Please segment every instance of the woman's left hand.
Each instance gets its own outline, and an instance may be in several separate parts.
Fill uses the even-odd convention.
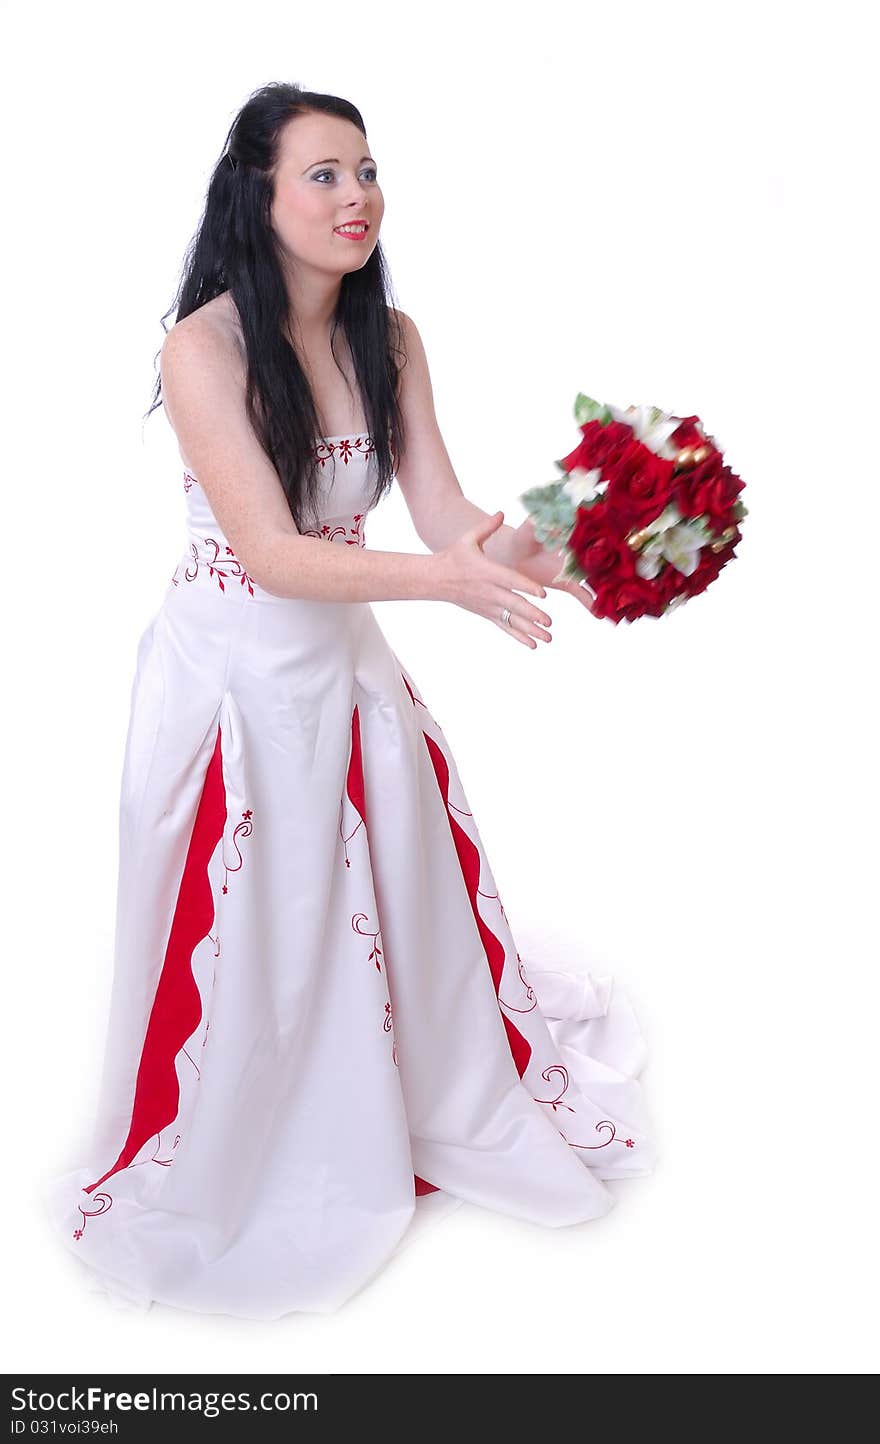
[[[563,564],[564,551],[552,552],[536,540],[531,518],[527,517],[519,527],[514,530],[511,538],[510,555],[506,559],[508,564],[545,586],[569,592],[584,606],[592,612],[595,598],[586,586],[573,579],[555,580]]]

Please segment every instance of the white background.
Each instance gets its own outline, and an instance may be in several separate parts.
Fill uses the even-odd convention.
[[[4,1257],[7,1369],[547,1373],[862,1372],[876,1368],[877,1008],[877,386],[874,57],[862,4],[543,3],[532,12],[498,4],[185,4],[157,0],[140,11],[99,4],[3,7],[5,649]],[[293,1315],[269,1325],[155,1307],[138,1317],[86,1291],[76,1263],[48,1233],[36,1198],[42,1178],[76,1161],[97,1085],[112,964],[118,789],[136,641],[160,601],[185,540],[177,445],[161,409],[142,427],[178,271],[229,123],[251,90],[273,78],[350,97],[362,111],[387,202],[382,234],[399,304],[417,321],[429,356],[439,421],[465,495],[519,523],[518,492],[548,479],[579,437],[570,411],[576,392],[700,415],[748,486],[740,554],[706,594],[664,621],[612,627],[551,590],[554,642],[529,652],[471,613],[440,604],[375,603],[380,622],[449,739],[523,956],[567,957],[628,989],[649,1040],[644,1079],[661,1156],[654,1176],[613,1185],[619,1204],[604,1220],[555,1232],[465,1206],[409,1248],[336,1316]],[[423,551],[396,492],[368,520],[369,546]]]

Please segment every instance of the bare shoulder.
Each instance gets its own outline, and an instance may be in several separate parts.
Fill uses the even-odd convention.
[[[231,314],[219,297],[176,323],[165,338],[161,358],[162,389],[169,421],[175,431],[182,460],[199,482],[220,528],[250,575],[260,580],[277,536],[297,531],[278,473],[254,430],[246,399],[246,368]]]
[[[207,302],[177,323],[173,330],[179,327],[195,332],[201,332],[208,336],[213,336],[218,344],[227,346],[244,356],[244,346],[241,324],[237,308],[231,293],[227,291]]]
[[[418,327],[410,315],[395,308],[394,313],[398,320],[405,357],[400,373],[400,399],[407,429],[411,435],[418,432],[437,432],[433,390],[426,352]]]
[[[200,455],[205,434],[228,434],[234,430],[241,441],[251,445],[258,444],[248,417],[246,401],[247,369],[246,355],[236,310],[230,298],[224,293],[176,322],[167,334],[161,348],[160,365],[163,401],[167,419],[176,435],[183,460],[199,476]]]
[[[160,370],[165,408],[172,427],[177,430],[175,419],[175,404],[179,383],[185,376],[190,382],[194,374],[201,374],[214,383],[224,384],[243,393],[246,379],[246,355],[237,311],[228,293],[224,293],[175,323],[166,336],[161,349]]]
[[[398,330],[405,354],[405,360],[408,364],[411,359],[424,359],[424,347],[417,327],[411,316],[398,308],[391,308],[393,315],[396,319]]]

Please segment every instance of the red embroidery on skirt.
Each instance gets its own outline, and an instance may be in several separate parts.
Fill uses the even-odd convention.
[[[570,1105],[561,1101],[564,1093],[568,1090],[570,1079],[568,1071],[563,1065],[553,1064],[544,1069],[541,1076],[549,1082],[555,1073],[563,1078],[563,1085],[554,1099],[535,1098],[537,1102],[550,1105],[555,1113],[558,1107],[562,1107],[576,1115],[577,1110]],[[615,1124],[610,1120],[603,1120],[595,1125],[595,1130],[611,1129],[610,1137],[600,1144],[590,1145],[572,1142],[561,1129],[556,1129],[571,1147],[589,1151],[604,1148],[615,1140],[617,1130]],[[624,1143],[627,1148],[635,1148],[635,1141],[630,1138],[616,1140]]]
[[[595,1130],[610,1129],[612,1134],[602,1143],[594,1145],[589,1145],[572,1142],[562,1131],[558,1130],[563,1138],[571,1147],[586,1150],[591,1150],[603,1148],[609,1145],[616,1138],[616,1125],[610,1120],[603,1120],[595,1125]],[[635,1148],[635,1141],[630,1138],[616,1140],[625,1144],[627,1148]]]
[[[551,1065],[543,1070],[541,1076],[550,1083],[554,1074],[561,1075],[563,1082],[560,1091],[554,1099],[535,1098],[535,1101],[552,1106],[554,1113],[559,1106],[565,1108],[569,1111],[576,1112],[571,1105],[561,1102],[563,1094],[567,1091],[570,1082],[568,1071],[563,1065]]]
[[[77,1205],[83,1220],[82,1227],[73,1230],[73,1238],[77,1240],[82,1238],[88,1218],[98,1216],[108,1211],[112,1204],[112,1196],[105,1192],[94,1193],[94,1201],[101,1203],[98,1208],[90,1210],[84,1210],[81,1205]]]
[[[177,1118],[180,1105],[180,1087],[175,1059],[182,1052],[201,1078],[201,1072],[185,1046],[202,1019],[202,1000],[192,967],[192,956],[199,943],[210,936],[215,917],[215,906],[207,867],[218,844],[222,845],[227,819],[227,806],[222,764],[221,729],[218,724],[215,746],[206,771],[183,869],[160,977],[155,991],[137,1073],[128,1135],[115,1163],[92,1184],[82,1189],[101,1205],[93,1210],[77,1205],[84,1224],[73,1232],[75,1239],[81,1238],[88,1218],[103,1215],[112,1207],[112,1194],[94,1191],[117,1171],[149,1163],[170,1167],[173,1157],[160,1157],[162,1132]],[[246,809],[232,836],[252,832],[252,809]],[[156,1137],[156,1149],[150,1158],[135,1161],[152,1134]],[[181,1135],[176,1133],[172,1150],[178,1147]],[[210,1025],[208,1020],[202,1045],[204,1049]],[[219,939],[215,943],[215,957],[219,952]]]
[[[517,959],[519,976],[524,986],[526,997],[529,1001],[529,1007],[519,1007],[508,1003],[499,996],[499,1003],[511,1012],[528,1013],[537,1008],[537,1000],[534,989],[529,983],[523,972],[523,965],[518,950],[516,954]]]
[[[242,814],[242,820],[237,823],[232,835],[231,842],[238,860],[234,865],[227,864],[224,857],[225,882],[222,886],[223,895],[228,892],[228,873],[240,870],[242,865],[242,855],[236,841],[237,836],[249,836],[253,830],[253,826],[250,820],[252,816],[252,809],[246,809]]]
[[[385,1006],[386,1014],[384,1025],[384,1030],[392,1034],[392,1059],[395,1065],[398,1066],[397,1049],[396,1041],[393,1038],[393,1026],[392,1011],[390,1002],[386,1002]]]
[[[345,858],[346,868],[351,867],[347,852],[347,843],[362,824],[368,837],[359,711],[356,705],[352,711],[350,753],[346,782],[346,791],[359,816],[359,822],[347,839],[341,832],[346,854]],[[360,936],[372,937],[374,945],[368,956],[368,961],[374,962],[377,970],[382,973],[380,959],[383,951],[378,940],[381,935],[380,929],[373,931],[361,928],[359,924],[367,919],[367,914],[361,912],[353,915],[351,921],[352,928]],[[385,1004],[383,1030],[393,1035],[390,996]],[[392,1059],[397,1066],[396,1042],[392,1043]],[[367,839],[366,855],[369,860],[369,843]],[[387,978],[386,974],[386,996],[387,992]]]
[[[382,948],[378,941],[380,930],[373,932],[361,929],[358,925],[362,920],[366,920],[367,914],[359,913],[352,916],[352,929],[359,935],[372,938],[374,945],[368,956],[368,961],[374,961],[377,971],[382,972],[381,964],[379,960],[382,955]]]
[[[344,843],[346,868],[350,868],[351,864],[348,854],[347,843],[363,825],[366,837],[366,856],[369,862],[369,842],[359,708],[355,705],[352,712],[351,725],[350,755],[346,778],[346,793],[359,816],[358,824],[347,837],[342,830],[343,823],[340,815],[340,834]],[[378,972],[384,972],[380,960],[383,955],[380,940],[381,928],[372,931],[359,925],[367,920],[367,914],[360,912],[353,915],[351,921],[352,928],[360,936],[372,938],[374,944],[366,960],[373,961]],[[394,1065],[399,1067],[397,1047],[393,1024],[392,1010],[386,974],[386,995],[383,1030],[391,1034],[392,1040],[391,1054]],[[414,1175],[416,1194],[435,1190],[435,1186],[425,1182]]]

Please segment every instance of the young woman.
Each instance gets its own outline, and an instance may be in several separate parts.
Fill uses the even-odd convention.
[[[121,790],[115,973],[97,1119],[87,1160],[51,1183],[46,1197],[59,1233],[111,1296],[255,1318],[336,1309],[380,1269],[420,1214],[471,1202],[553,1227],[603,1216],[615,1201],[604,1181],[651,1171],[652,1153],[638,1079],[644,1041],[626,999],[605,980],[523,964],[443,732],[376,622],[371,600],[417,598],[451,602],[489,620],[524,647],[551,640],[543,601],[558,567],[526,524],[514,531],[464,499],[437,426],[425,354],[414,322],[392,306],[379,238],[384,202],[361,114],[347,101],[280,83],[254,93],[235,120],[187,260],[157,386],[181,451],[190,542],[139,645]],[[395,478],[429,555],[367,550],[364,521]],[[588,607],[590,594],[565,584]]]

